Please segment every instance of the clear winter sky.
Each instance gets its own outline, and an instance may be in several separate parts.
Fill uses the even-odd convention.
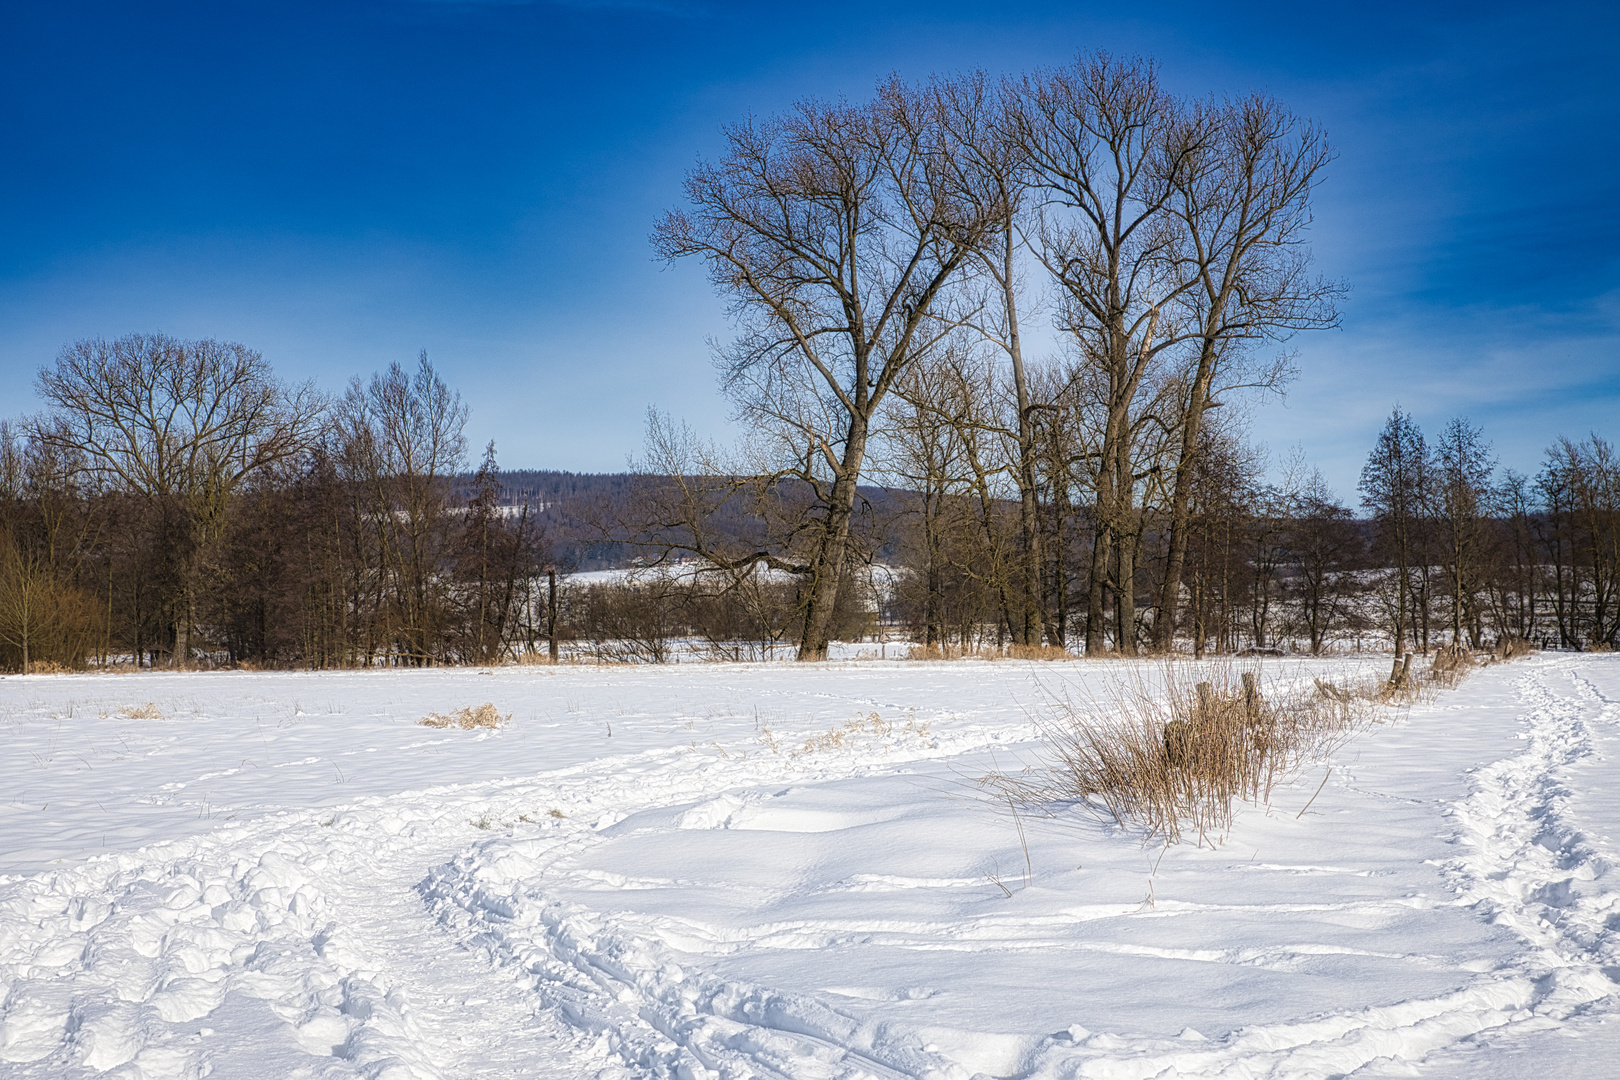
[[[1620,434],[1620,5],[1458,3],[906,3],[468,2],[381,0],[0,3],[0,416],[34,410],[33,374],[71,339],[144,330],[239,340],[263,351],[282,374],[339,391],[348,379],[426,350],[471,405],[474,444],[495,438],[504,466],[616,471],[640,448],[644,409],[653,404],[723,436],[727,409],[716,390],[705,339],[729,332],[699,266],[655,264],[646,237],[697,157],[716,152],[720,125],[810,96],[862,98],[889,71],[913,78],[976,67],[1011,73],[1099,48],[1158,58],[1170,87],[1193,96],[1265,89],[1325,126],[1340,154],[1317,198],[1314,246],[1322,272],[1350,283],[1342,330],[1298,337],[1301,376],[1286,401],[1260,410],[1253,432],[1277,454],[1299,442],[1348,500],[1371,440],[1397,400],[1431,433],[1453,414],[1481,423],[1504,463],[1531,472],[1555,435]]]

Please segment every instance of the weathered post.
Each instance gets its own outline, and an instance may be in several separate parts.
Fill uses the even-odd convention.
[[[547,616],[550,662],[556,665],[559,661],[559,647],[557,633],[557,580],[556,569],[554,565],[547,565],[546,570],[548,577],[548,605]]]

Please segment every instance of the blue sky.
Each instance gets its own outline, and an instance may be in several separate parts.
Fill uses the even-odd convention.
[[[910,78],[975,67],[1010,73],[1098,48],[1155,56],[1172,88],[1195,96],[1265,89],[1325,126],[1340,155],[1318,195],[1313,243],[1322,272],[1350,283],[1343,329],[1296,338],[1302,375],[1285,401],[1256,411],[1253,434],[1279,454],[1298,442],[1347,499],[1375,432],[1398,400],[1431,432],[1455,414],[1482,424],[1503,463],[1530,472],[1557,434],[1620,436],[1620,19],[1613,5],[1375,4],[974,4],[476,3],[427,0],[112,4],[70,2],[0,8],[0,416],[33,410],[32,377],[69,340],[141,330],[237,339],[263,351],[281,373],[339,391],[348,379],[425,350],[472,406],[472,440],[496,439],[504,465],[612,471],[639,449],[644,411],[653,404],[724,436],[727,407],[716,391],[705,339],[727,335],[724,311],[695,264],[666,268],[652,260],[646,235],[694,160],[717,149],[720,125],[810,96],[863,96],[891,70]]]

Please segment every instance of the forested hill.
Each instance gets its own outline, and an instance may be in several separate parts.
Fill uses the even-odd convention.
[[[579,473],[557,470],[517,469],[499,471],[500,504],[515,508],[527,505],[546,533],[549,549],[559,565],[575,571],[620,568],[654,553],[641,547],[608,538],[607,523],[638,519],[646,508],[636,505],[647,498],[650,477],[633,473]],[[912,506],[915,498],[907,491],[864,485],[860,490],[860,517],[881,559],[894,556],[898,521]],[[721,513],[710,524],[715,533],[729,539],[739,539],[751,525],[745,516]],[[458,478],[456,494],[462,501],[471,497],[475,489],[477,474],[467,473]]]

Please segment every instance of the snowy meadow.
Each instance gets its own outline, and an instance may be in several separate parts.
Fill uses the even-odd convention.
[[[0,1077],[451,1078],[469,1077],[1056,1078],[1611,1075],[1620,1054],[1620,772],[1620,659],[1547,653],[1488,668],[1407,707],[1380,707],[1324,760],[1309,762],[1236,813],[1226,832],[1169,845],[1072,802],[1016,808],[976,781],[1046,760],[1038,729],[1064,706],[1103,710],[1124,680],[1163,680],[1161,662],[859,662],[325,672],[16,676],[0,679]],[[1383,676],[1387,658],[1253,660],[1263,692]],[[503,724],[469,729],[420,723],[488,702]]]

